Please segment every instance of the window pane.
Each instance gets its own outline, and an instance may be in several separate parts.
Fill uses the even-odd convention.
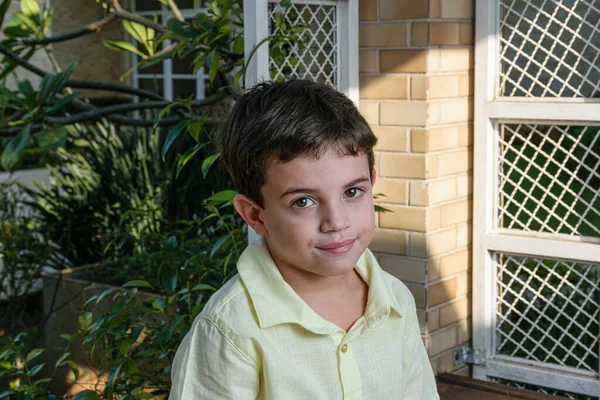
[[[161,95],[163,95],[163,79],[161,78],[150,79],[144,78],[140,78],[138,81],[139,88],[157,93]]]
[[[176,56],[173,57],[172,65],[173,73],[178,74],[182,74],[193,75],[193,63],[195,56],[190,55],[182,59]]]
[[[162,74],[163,72],[163,62],[158,62],[158,63],[148,66],[143,65],[138,69],[139,73],[144,74]],[[145,47],[141,43],[137,42],[136,41],[137,47],[142,53],[147,54],[147,51]],[[142,60],[138,57],[136,62],[140,61]]]
[[[193,9],[194,0],[176,0],[176,3],[179,8],[183,10],[184,9]],[[203,2],[202,0],[198,2],[199,7],[200,5],[201,7]]]
[[[135,10],[138,11],[160,11],[161,9],[161,3],[157,0],[139,0],[135,1]]]
[[[190,95],[194,95],[193,99],[197,98],[196,97],[196,80],[186,79],[173,79],[173,93],[175,99],[183,99],[189,97]]]

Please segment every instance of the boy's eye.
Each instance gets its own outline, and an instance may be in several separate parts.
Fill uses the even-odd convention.
[[[363,190],[358,188],[351,188],[347,190],[344,193],[346,197],[353,198],[359,197],[362,194]]]
[[[294,201],[292,205],[295,208],[306,208],[314,203],[311,199],[307,197],[303,197]]]

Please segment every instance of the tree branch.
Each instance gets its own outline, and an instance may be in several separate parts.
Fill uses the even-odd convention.
[[[155,124],[155,120],[135,119],[137,118],[128,117],[120,115],[114,115],[106,118],[112,122],[127,126],[140,127],[153,127]],[[173,117],[167,117],[160,120],[158,124],[159,127],[165,127],[174,125],[182,121],[184,118],[175,116]],[[24,127],[11,127],[13,128],[0,129],[0,137],[11,137],[20,132]],[[30,128],[31,133],[37,133],[45,128],[43,124],[38,123],[36,124],[32,124]],[[221,123],[221,120],[214,118],[208,118],[207,125],[215,125]],[[89,120],[84,123],[94,123],[98,121],[94,121]],[[52,125],[50,120],[48,125]]]
[[[96,32],[117,19],[117,14],[111,13],[102,19],[64,34],[40,39],[23,39],[20,43],[23,45],[43,45],[66,41],[80,37],[85,35],[94,33]]]
[[[106,82],[87,81],[77,80],[68,80],[65,85],[75,89],[85,89],[105,91],[130,94],[135,96],[157,100],[161,101],[166,99],[161,96],[153,92],[147,90],[135,88],[123,85]]]
[[[167,0],[167,3],[172,12],[176,19],[177,19],[180,21],[185,21],[185,20],[181,12],[178,7],[173,0]]]
[[[147,109],[161,109],[173,103],[166,101],[150,101],[148,102],[122,104],[92,109],[66,117],[53,117],[47,116],[44,120],[54,125],[65,125],[88,121],[96,121],[104,117],[119,113]],[[216,103],[227,96],[223,94],[217,94],[203,100],[191,101],[190,107],[197,108]],[[173,108],[184,108],[184,106],[178,104]],[[178,117],[179,121],[183,118]]]
[[[76,80],[68,80],[64,85],[76,89],[91,89],[124,93],[130,94],[146,98],[150,98],[156,100],[165,100],[164,97],[152,92],[145,90],[137,89],[123,85],[105,82],[84,81]],[[22,67],[43,78],[48,74],[47,72],[26,61],[11,51],[0,44],[0,53],[5,55],[9,60]]]
[[[16,64],[21,66],[26,69],[43,78],[47,73],[41,69],[26,61],[2,45],[0,43],[0,53],[2,54],[11,61]]]

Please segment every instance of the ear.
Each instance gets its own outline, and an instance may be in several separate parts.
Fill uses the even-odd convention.
[[[372,189],[375,184],[377,178],[377,174],[375,170],[373,170],[371,176],[371,181]]]
[[[258,235],[263,236],[266,232],[266,227],[262,219],[260,214],[262,210],[250,197],[239,193],[233,200],[233,206],[243,219]]]

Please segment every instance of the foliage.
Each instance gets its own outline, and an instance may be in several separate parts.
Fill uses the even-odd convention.
[[[14,337],[1,337],[6,344],[0,349],[0,399],[22,400],[37,399],[59,399],[56,395],[51,394],[48,389],[48,385],[52,379],[51,377],[43,377],[43,372],[45,365],[43,361],[44,357],[44,348],[33,348],[31,338],[36,336],[36,332],[22,332]],[[70,353],[65,353],[65,356],[57,362],[57,366],[68,365],[70,361],[66,360]]]
[[[175,1],[167,2],[175,17],[163,24],[125,10],[118,0],[100,1],[106,12],[105,18],[69,33],[53,37],[46,36],[54,11],[47,0],[41,10],[34,0],[21,0],[22,12],[14,14],[3,32],[7,38],[0,43],[0,53],[4,55],[0,82],[13,75],[17,64],[42,78],[38,88],[26,80],[19,82],[17,90],[0,89],[0,136],[11,137],[2,154],[1,164],[9,170],[14,167],[27,147],[32,145],[40,134],[61,139],[71,126],[79,128],[79,123],[92,123],[106,118],[109,122],[132,126],[171,127],[163,147],[163,155],[183,136],[191,137],[195,142],[186,152],[178,154],[180,169],[205,146],[198,138],[198,133],[210,120],[207,106],[215,103],[232,104],[227,100],[239,93],[239,84],[248,66],[244,62],[243,24],[242,0],[205,1],[205,9],[190,19],[183,18]],[[27,62],[37,50],[49,51],[52,44],[95,33],[118,20],[137,44],[118,39],[105,40],[105,45],[112,49],[136,54],[141,60],[124,74],[123,78],[134,70],[147,68],[168,58],[191,59],[194,72],[205,66],[215,95],[203,100],[182,99],[170,101],[157,94],[120,85],[88,81],[75,81],[69,78],[77,67],[76,62],[64,70],[44,71]],[[105,90],[137,96],[141,101],[114,106],[98,106],[82,101],[77,89],[81,88]],[[272,54],[278,54],[301,44],[300,34],[306,28],[281,20],[276,34],[269,37]],[[156,117],[149,119],[147,113],[130,114],[135,111],[163,109]],[[10,0],[0,0],[0,22],[4,17]],[[37,147],[45,146],[37,139]]]
[[[118,264],[118,269],[107,269],[107,275],[112,275],[119,270],[124,271],[118,279],[122,279],[133,264],[148,266],[145,274],[137,274],[138,279],[124,283],[122,288],[110,288],[99,293],[95,287],[90,288],[91,294],[79,319],[84,349],[90,356],[90,364],[98,366],[101,372],[108,376],[105,388],[96,388],[102,399],[124,398],[140,399],[167,394],[170,386],[170,368],[177,348],[190,328],[195,317],[201,310],[212,292],[220,287],[236,273],[234,259],[239,257],[239,250],[245,241],[245,231],[233,215],[228,213],[234,192],[222,192],[215,195],[206,206],[212,213],[208,216],[219,221],[217,231],[223,231],[226,239],[213,240],[210,246],[202,239],[187,240],[187,232],[195,228],[193,223],[185,223],[182,228],[169,234],[157,235],[153,232],[140,241],[136,239],[138,247],[133,257]],[[140,271],[140,267],[134,267],[134,271]]]
[[[21,326],[28,294],[41,275],[42,270],[50,258],[53,249],[46,237],[37,232],[30,219],[30,211],[21,204],[23,193],[17,185],[9,182],[1,182],[0,188],[0,299],[6,303],[0,309],[0,320],[6,324],[5,328],[13,329]]]
[[[147,128],[132,129],[128,132],[117,131],[113,124],[99,122],[96,126],[82,127],[69,133],[67,149],[61,148],[55,151],[56,157],[61,161],[62,167],[51,169],[52,183],[50,187],[39,186],[26,191],[33,200],[29,204],[38,211],[41,226],[39,230],[45,232],[59,246],[64,259],[75,265],[80,265],[98,262],[105,258],[105,248],[115,235],[115,231],[132,212],[138,213],[135,219],[129,219],[128,232],[133,238],[142,231],[160,233],[170,228],[167,221],[202,219],[207,213],[199,199],[209,198],[215,191],[228,187],[230,180],[223,168],[215,168],[203,178],[200,158],[192,159],[187,168],[177,176],[177,151],[188,144],[184,141],[175,145],[163,162],[161,153],[165,134],[156,134]],[[117,249],[122,256],[129,254],[131,247],[124,244]],[[205,156],[209,156],[211,148],[208,144],[203,150]]]

